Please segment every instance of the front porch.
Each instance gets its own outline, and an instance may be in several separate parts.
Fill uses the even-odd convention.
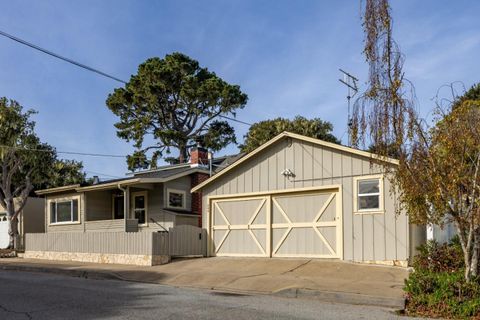
[[[149,184],[137,184],[123,187],[116,185],[104,186],[106,187],[100,190],[98,185],[90,190],[85,190],[83,194],[84,210],[84,232],[107,232],[124,231],[128,232],[147,231],[166,231],[178,225],[198,225],[199,216],[188,211],[189,208],[185,205],[180,209],[169,208],[165,200],[167,197],[172,198],[169,187],[167,190],[163,183],[151,183]],[[186,194],[179,191],[176,199],[183,203],[187,203]],[[185,199],[178,199],[179,196]]]

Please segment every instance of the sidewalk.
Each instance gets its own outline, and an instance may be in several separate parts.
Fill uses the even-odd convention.
[[[179,259],[168,264],[150,267],[72,262],[40,260],[16,258],[0,259],[0,269],[39,272],[49,272],[73,276],[100,279],[116,279],[130,281],[153,283],[172,286],[201,288],[205,289],[256,294],[272,294],[289,297],[309,298],[342,303],[374,305],[399,308],[405,307],[402,289],[404,280],[408,275],[407,269],[396,267],[366,265],[337,261],[298,259],[227,258],[213,258]]]

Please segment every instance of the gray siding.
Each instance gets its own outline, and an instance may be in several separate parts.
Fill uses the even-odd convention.
[[[86,221],[90,221],[107,220],[112,219],[112,194],[113,194],[111,190],[104,191],[86,192]]]
[[[191,195],[190,191],[191,187],[191,177],[189,176],[186,176],[164,183],[164,187],[163,198],[166,199],[167,193],[167,189],[174,189],[179,190],[186,191],[186,211],[190,211],[191,209]],[[164,205],[166,206],[166,202]]]
[[[349,153],[332,149],[296,139],[282,139],[261,152],[254,157],[246,161],[230,172],[219,178],[203,189],[203,225],[207,225],[209,205],[207,200],[207,196],[261,192],[338,184],[342,186],[343,212],[343,231],[344,259],[358,261],[408,260],[409,254],[409,229],[408,219],[405,214],[395,215],[395,199],[390,193],[390,185],[387,178],[384,182],[384,192],[385,214],[354,214],[354,177],[381,173],[380,167],[371,165],[370,159]],[[280,173],[287,168],[291,169],[296,176],[290,179],[283,177]]]
[[[177,215],[175,218],[175,226],[186,225],[194,226],[198,226],[199,222],[199,216],[187,216]]]
[[[22,232],[23,234],[28,233],[41,233],[45,232],[44,215],[44,209],[45,201],[43,198],[39,198],[29,197],[27,202],[22,212],[23,228]]]

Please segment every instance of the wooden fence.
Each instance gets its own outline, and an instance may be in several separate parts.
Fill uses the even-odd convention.
[[[181,225],[169,229],[169,252],[171,256],[206,256],[206,230],[201,228],[189,225]]]
[[[58,252],[104,254],[123,254],[157,256],[206,256],[206,230],[197,227],[188,225],[183,225],[168,229],[170,232],[69,232],[47,233],[33,233],[25,235],[25,251],[42,252]]]
[[[135,232],[131,233],[121,232],[92,232],[88,233],[76,232],[66,232],[60,233],[26,234],[25,241],[25,250],[30,251],[67,252],[82,253],[124,254],[140,255],[168,255],[168,234],[144,232]]]

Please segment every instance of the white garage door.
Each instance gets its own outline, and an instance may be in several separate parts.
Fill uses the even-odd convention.
[[[211,226],[210,230],[212,234],[211,253],[218,256],[244,256],[342,258],[342,236],[341,201],[338,189],[326,191],[294,192],[254,197],[230,198],[213,200],[211,204]]]
[[[6,248],[9,244],[8,225],[8,221],[3,221],[3,217],[0,217],[0,249]]]

